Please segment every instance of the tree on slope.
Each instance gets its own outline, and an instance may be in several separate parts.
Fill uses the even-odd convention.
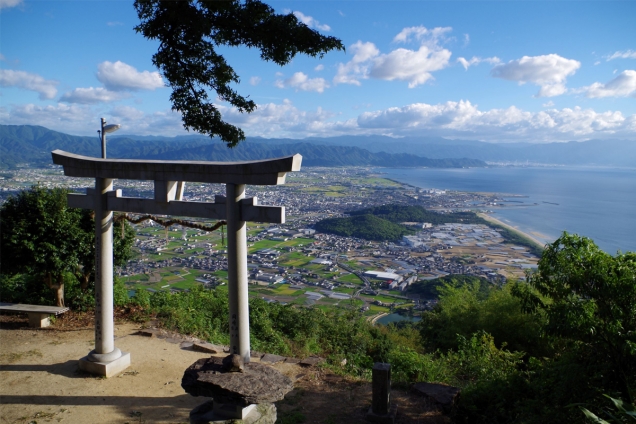
[[[83,290],[88,290],[90,282],[94,280],[94,261],[95,253],[93,211],[67,207],[67,189],[47,189],[37,186],[33,187],[7,199],[0,209],[0,269],[3,274],[9,276],[20,274],[29,275],[40,279],[55,295],[56,306],[64,306],[64,276],[71,273],[77,277]],[[121,264],[131,257],[132,229],[127,229],[125,238],[114,237],[115,264]]]
[[[293,14],[277,15],[271,7],[257,0],[226,0],[187,0],[179,1],[157,0],[135,0],[135,7],[141,22],[135,29],[147,38],[159,41],[159,48],[152,61],[160,70],[172,89],[172,109],[181,113],[184,127],[213,137],[218,136],[231,148],[246,138],[242,130],[224,121],[218,107],[209,100],[208,91],[214,91],[219,100],[226,101],[240,112],[250,113],[256,109],[256,103],[240,94],[230,86],[240,82],[239,77],[234,70],[215,49],[220,46],[259,48],[261,59],[281,65],[289,63],[296,54],[301,53],[320,58],[327,52],[335,49],[344,51],[344,47],[338,38],[322,35],[301,22]]]
[[[612,386],[606,389],[619,389],[627,399],[633,400],[636,381],[636,253],[630,252],[613,256],[604,252],[590,239],[566,233],[546,248],[538,265],[538,271],[530,276],[529,285],[534,290],[529,290],[522,285],[516,287],[517,294],[523,301],[527,310],[544,314],[547,320],[545,331],[547,335],[558,337],[567,342],[570,349],[576,349],[601,376]]]

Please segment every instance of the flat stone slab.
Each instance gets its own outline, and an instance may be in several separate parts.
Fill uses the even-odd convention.
[[[322,362],[323,359],[319,357],[313,356],[312,356],[299,361],[300,365],[305,366],[313,366],[321,362]]]
[[[261,362],[271,363],[272,364],[280,362],[286,359],[285,358],[285,357],[277,355],[271,354],[266,354],[261,357]]]
[[[36,313],[57,315],[65,312],[70,311],[68,307],[47,306],[43,305],[17,304],[10,303],[0,302],[0,310],[6,311],[21,312],[31,312]]]
[[[217,357],[201,358],[185,371],[182,381],[182,387],[188,393],[194,396],[203,396],[212,398],[219,403],[246,406],[250,404],[272,403],[283,399],[286,394],[293,389],[293,383],[289,378],[267,365],[260,363],[248,363],[244,365],[244,372],[228,372],[226,367],[223,363],[223,358]]]
[[[298,364],[300,361],[300,359],[296,358],[288,357],[285,359],[285,363],[296,364]]]
[[[418,391],[437,402],[446,411],[450,411],[457,399],[460,393],[460,389],[455,387],[439,384],[422,382],[414,384],[414,389]]]
[[[190,424],[275,424],[277,417],[276,407],[271,403],[258,404],[247,416],[241,419],[233,418],[226,418],[214,413],[214,401],[208,401],[192,410],[190,414]]]
[[[223,353],[225,348],[226,347],[212,344],[205,342],[194,342],[192,346],[192,349],[196,351],[207,353],[216,354]]]

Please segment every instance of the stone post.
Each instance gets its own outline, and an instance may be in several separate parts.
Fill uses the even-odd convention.
[[[226,183],[226,203],[228,275],[230,342],[230,353],[240,355],[246,364],[250,362],[250,350],[249,327],[247,255],[246,223],[241,216],[241,200],[245,198],[245,185]]]
[[[130,362],[130,353],[124,353],[114,346],[114,314],[113,279],[113,212],[107,209],[106,196],[113,188],[113,179],[96,178],[94,194],[95,226],[95,242],[96,252],[95,267],[95,349],[87,356],[81,359],[79,363],[80,369],[96,374],[108,377],[117,373],[129,366]]]
[[[391,405],[390,401],[391,379],[391,365],[387,363],[378,363],[374,364],[372,371],[372,405],[367,414],[367,420],[380,423],[393,423],[395,419],[397,408],[395,405]]]
[[[375,363],[372,370],[372,409],[375,414],[383,415],[388,413],[390,406],[390,382],[391,366],[387,363]]]

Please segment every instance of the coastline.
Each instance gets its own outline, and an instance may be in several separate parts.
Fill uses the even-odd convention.
[[[488,221],[505,228],[511,231],[528,240],[537,247],[543,250],[544,246],[542,242],[530,235],[510,225],[505,223],[489,214],[480,212],[476,215]]]

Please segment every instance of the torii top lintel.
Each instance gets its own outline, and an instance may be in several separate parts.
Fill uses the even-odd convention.
[[[53,150],[52,155],[54,164],[63,165],[65,176],[80,177],[120,179],[165,181],[181,181],[211,183],[222,183],[260,185],[275,185],[284,184],[287,172],[299,171],[301,167],[302,157],[299,153],[292,156],[256,161],[228,162],[194,161],[137,160],[129,159],[106,159],[90,157],[74,154],[60,150]]]

